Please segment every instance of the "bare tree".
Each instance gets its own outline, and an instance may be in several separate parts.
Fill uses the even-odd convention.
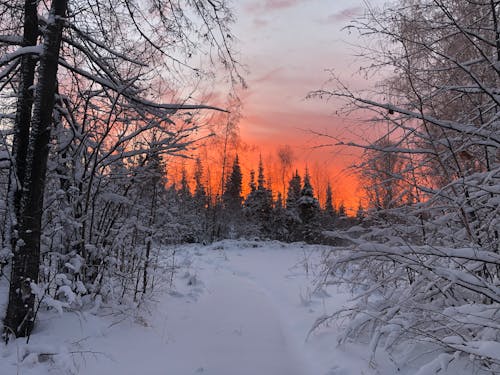
[[[373,352],[378,348],[393,349],[398,342],[408,344],[415,340],[426,340],[445,352],[429,365],[437,372],[461,356],[477,361],[486,371],[500,371],[500,357],[479,347],[486,341],[500,337],[494,311],[498,310],[500,299],[498,287],[500,242],[499,237],[498,205],[500,180],[500,138],[498,89],[500,52],[499,33],[500,5],[497,1],[416,0],[380,10],[369,9],[365,17],[354,22],[352,26],[370,38],[371,46],[365,50],[371,68],[393,73],[378,86],[379,93],[354,92],[336,78],[331,81],[333,89],[315,91],[311,96],[334,97],[347,101],[347,111],[360,110],[369,113],[387,128],[385,144],[357,145],[366,149],[371,161],[379,160],[377,179],[382,178],[385,193],[389,195],[382,206],[396,207],[397,220],[352,239],[356,251],[326,255],[324,282],[338,282],[329,275],[341,272],[354,284],[365,288],[356,305],[338,314],[352,317],[345,339],[370,332]],[[410,199],[400,199],[404,190],[411,192]],[[318,324],[329,320],[319,319]]]
[[[193,55],[199,54],[212,65],[216,58],[225,66],[233,82],[243,83],[231,51],[231,36],[229,27],[233,17],[224,1],[148,1],[144,2],[113,0],[88,2],[60,0],[38,2],[28,1],[1,2],[0,7],[1,27],[5,33],[0,40],[4,54],[1,60],[0,87],[5,95],[11,95],[16,104],[12,107],[14,136],[11,155],[8,232],[5,243],[12,251],[12,269],[8,308],[4,324],[6,335],[29,336],[34,324],[35,298],[33,292],[39,277],[40,247],[47,167],[50,150],[54,146],[54,155],[68,157],[62,170],[72,170],[78,177],[75,188],[86,188],[86,200],[78,203],[80,215],[86,218],[81,229],[82,237],[95,223],[95,206],[92,200],[98,174],[105,175],[114,161],[149,153],[148,149],[135,142],[140,136],[156,129],[161,136],[153,145],[159,153],[174,153],[184,150],[190,143],[188,136],[197,126],[191,125],[177,126],[173,120],[179,110],[218,109],[210,106],[185,103],[184,99],[176,97],[177,86],[163,88],[168,76],[179,78],[187,72],[198,81],[207,77],[208,71],[189,63]],[[172,96],[174,103],[163,103],[159,98]],[[80,249],[85,253],[85,238]],[[101,224],[114,222],[102,219]],[[117,205],[118,213],[124,206]],[[52,129],[58,129],[56,136]]]

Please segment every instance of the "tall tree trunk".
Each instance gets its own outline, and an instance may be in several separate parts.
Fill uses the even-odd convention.
[[[8,306],[4,324],[7,330],[14,333],[17,337],[29,336],[34,326],[34,316],[35,298],[31,289],[31,283],[38,281],[40,254],[40,242],[42,213],[50,135],[55,98],[58,64],[61,42],[63,19],[66,13],[68,0],[53,0],[51,6],[50,13],[44,37],[43,50],[40,57],[40,65],[34,102],[34,106],[26,165],[26,173],[23,186],[19,219],[19,240],[14,250]]]
[[[8,220],[6,231],[8,235],[8,241],[14,250],[17,237],[16,235],[18,219],[20,211],[21,191],[24,181],[26,170],[26,159],[29,141],[29,134],[33,101],[33,87],[37,57],[27,54],[21,57],[20,78],[20,83],[17,94],[16,113],[14,128],[14,134],[12,148],[12,156],[13,164],[11,167],[9,181],[9,204],[10,220]],[[35,1],[31,0],[26,0],[24,7],[23,34],[22,47],[35,46],[37,42],[38,32],[38,26],[37,5]]]

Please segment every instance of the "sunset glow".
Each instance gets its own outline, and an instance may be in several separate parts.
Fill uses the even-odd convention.
[[[245,0],[235,4],[237,17],[235,32],[240,41],[241,59],[249,71],[247,78],[249,88],[242,94],[243,108],[239,126],[242,140],[254,150],[250,155],[241,158],[244,172],[256,167],[258,158],[261,152],[267,171],[271,170],[271,179],[276,180],[274,174],[277,150],[284,145],[290,145],[296,158],[295,164],[302,175],[308,166],[311,174],[317,175],[313,184],[319,199],[323,202],[326,185],[330,180],[337,203],[343,202],[352,210],[358,207],[361,196],[356,177],[350,167],[358,162],[361,152],[347,147],[315,147],[327,143],[332,143],[332,139],[324,138],[312,133],[323,133],[344,140],[358,139],[356,120],[341,118],[334,114],[341,107],[341,103],[304,99],[309,92],[322,87],[329,78],[328,70],[332,69],[357,87],[369,86],[370,82],[364,80],[357,72],[360,62],[353,58],[357,35],[351,35],[343,29],[353,18],[362,14],[366,5],[361,1],[335,1],[313,0],[265,1]],[[273,190],[277,189],[273,182]]]
[[[236,17],[234,30],[238,39],[239,61],[247,70],[244,76],[249,88],[238,91],[241,102],[237,120],[231,120],[229,115],[221,113],[213,114],[210,122],[217,128],[216,133],[224,133],[224,124],[229,121],[237,128],[238,140],[226,149],[226,163],[223,169],[224,140],[209,141],[189,155],[194,158],[199,157],[204,161],[207,184],[214,195],[221,194],[222,170],[227,174],[233,159],[238,153],[243,175],[243,193],[247,193],[250,171],[257,170],[260,156],[262,158],[267,179],[275,197],[279,192],[283,195],[292,172],[296,170],[303,176],[308,168],[317,198],[323,205],[327,183],[331,184],[336,205],[343,203],[349,214],[354,214],[363,198],[356,173],[352,166],[359,163],[362,150],[334,144],[340,141],[346,142],[353,141],[362,142],[373,137],[372,130],[356,118],[338,116],[344,103],[317,99],[306,99],[308,92],[325,87],[333,70],[354,88],[367,88],[374,83],[359,75],[359,68],[363,63],[354,57],[357,35],[351,35],[343,29],[354,18],[364,12],[365,4],[360,1],[335,1],[313,0],[267,1],[245,0],[234,4]],[[279,149],[287,146],[293,151],[293,167],[286,173],[284,185],[277,154]],[[170,182],[177,182],[183,167],[191,172],[194,161],[173,161],[169,169]],[[227,108],[221,93],[214,93],[205,100]]]

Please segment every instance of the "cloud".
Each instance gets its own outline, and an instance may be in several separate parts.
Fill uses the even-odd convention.
[[[256,18],[252,21],[256,29],[257,27],[257,29],[266,27],[269,23],[269,21],[261,18]]]
[[[325,18],[321,19],[319,22],[323,24],[328,24],[349,21],[362,14],[363,12],[363,8],[359,6],[355,6],[357,7],[352,7],[341,10],[335,13],[331,14]]]
[[[266,0],[265,4],[264,6],[266,10],[271,10],[287,8],[291,7],[301,2],[301,0]]]
[[[278,10],[290,8],[301,3],[307,2],[309,0],[260,0],[254,1],[246,4],[245,9],[246,10],[253,13],[260,13]]]

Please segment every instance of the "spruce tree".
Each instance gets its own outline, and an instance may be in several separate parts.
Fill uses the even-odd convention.
[[[308,242],[316,242],[319,234],[319,206],[318,201],[314,196],[313,186],[311,185],[308,171],[306,168],[306,173],[304,179],[304,183],[300,193],[300,197],[298,201],[298,210],[301,221],[303,239]]]
[[[225,189],[223,195],[223,200],[224,208],[228,210],[240,210],[242,206],[242,176],[238,155],[236,155],[233,164],[231,173],[226,183]]]
[[[337,215],[337,213],[333,203],[332,190],[331,185],[332,184],[328,183],[326,193],[326,198],[324,210],[322,213],[322,223],[323,227],[327,229],[331,227],[333,225]]]
[[[195,229],[197,242],[204,243],[209,241],[209,220],[211,209],[209,197],[208,197],[205,186],[203,182],[204,174],[200,158],[197,158],[196,160],[193,178],[195,183],[194,190],[193,199],[194,213],[197,219],[191,224]]]
[[[287,210],[292,211],[296,209],[298,200],[300,198],[301,186],[301,178],[297,170],[296,170],[295,174],[289,182],[286,201],[286,206]]]
[[[347,216],[344,202],[342,201],[341,201],[338,207],[338,211],[337,209],[338,215],[339,217],[343,217]]]
[[[243,199],[242,194],[242,175],[238,155],[236,155],[233,164],[231,173],[226,183],[224,192],[222,196],[222,208],[223,212],[222,219],[223,217],[222,225],[219,232],[219,236],[234,238],[242,234],[242,225],[241,221],[242,217],[242,203]]]
[[[285,216],[286,214],[286,230],[287,236],[286,240],[291,241],[297,241],[302,239],[300,226],[301,222],[298,210],[298,202],[300,198],[301,188],[301,178],[297,170],[296,171],[289,183],[287,194]]]
[[[252,169],[250,172],[250,180],[249,185],[250,189],[250,193],[255,192],[257,188],[255,182],[255,171]]]
[[[256,189],[250,192],[245,201],[245,214],[252,226],[249,231],[251,234],[266,238],[270,237],[271,233],[271,219],[273,202],[271,189],[266,188],[262,159],[260,159],[258,173],[258,184]]]
[[[283,199],[280,191],[279,193],[278,191],[277,198],[274,203],[274,206],[272,211],[271,224],[271,237],[275,239],[283,241],[288,239],[287,220],[286,211],[283,205]]]
[[[196,161],[194,173],[193,178],[195,182],[194,195],[195,204],[197,208],[206,208],[208,201],[207,195],[205,187],[203,183],[203,167],[201,163],[201,159],[197,157]]]

